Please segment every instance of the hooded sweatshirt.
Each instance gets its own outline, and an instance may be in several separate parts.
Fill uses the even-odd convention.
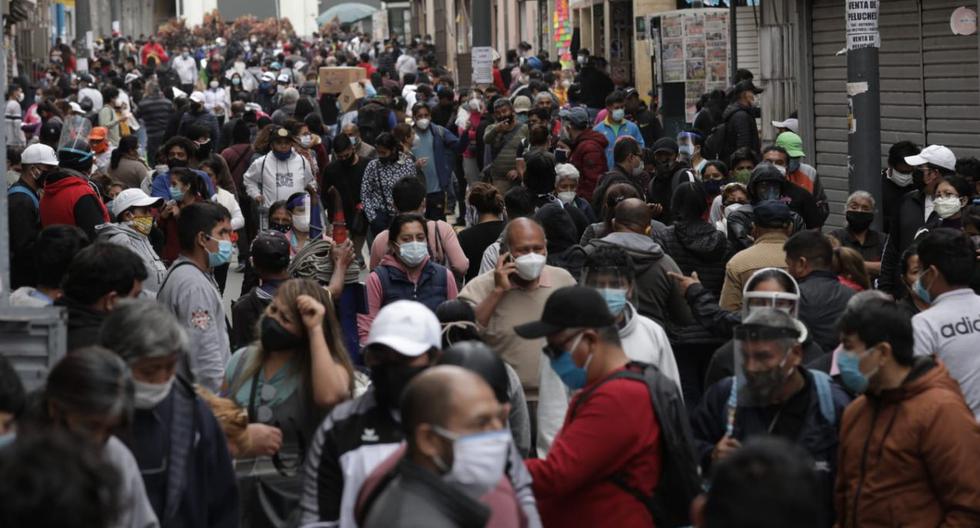
[[[665,251],[672,257],[685,275],[697,272],[699,278],[708,290],[719,296],[724,280],[725,258],[730,250],[727,237],[710,224],[702,221],[691,222],[685,221],[677,221],[657,237]]]
[[[246,171],[243,177],[247,194],[254,199],[261,195],[263,199],[262,208],[266,209],[274,202],[287,199],[294,193],[303,192],[305,188],[315,183],[310,164],[304,158],[294,152],[287,161],[281,161],[271,152],[255,160]]]
[[[641,314],[670,329],[672,325],[683,325],[692,324],[694,320],[687,304],[674,280],[667,275],[668,271],[680,273],[680,269],[672,258],[665,254],[660,245],[647,235],[630,232],[614,232],[598,240],[591,241],[585,251],[590,252],[601,246],[613,246],[623,248],[632,259],[638,302],[637,310]]]
[[[46,179],[43,195],[40,200],[40,215],[42,227],[59,224],[74,225],[84,230],[91,240],[95,238],[95,226],[109,221],[109,214],[99,195],[92,187],[86,176],[79,172],[62,168]]]
[[[148,274],[147,278],[143,283],[143,291],[155,298],[158,291],[166,274],[166,268],[160,258],[154,250],[147,236],[122,223],[108,223],[97,226],[96,230],[100,239],[128,248],[139,255],[145,266]]]
[[[580,178],[578,188],[578,195],[592,202],[594,191],[603,175],[612,168],[607,165],[605,150],[609,143],[607,138],[602,134],[590,129],[580,133],[574,143],[572,151],[568,161],[580,170]]]

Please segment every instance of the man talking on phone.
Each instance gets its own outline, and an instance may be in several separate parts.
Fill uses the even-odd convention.
[[[528,403],[532,428],[532,444],[537,434],[539,377],[542,371],[541,360],[545,339],[524,340],[516,335],[514,326],[538,319],[549,296],[557,289],[576,284],[575,279],[564,269],[546,265],[547,243],[543,227],[531,218],[516,218],[507,224],[502,235],[501,253],[494,269],[478,276],[466,285],[458,297],[472,305],[485,342],[518,372]]]

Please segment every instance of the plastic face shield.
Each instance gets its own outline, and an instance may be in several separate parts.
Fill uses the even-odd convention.
[[[794,293],[763,291],[751,291],[743,293],[742,307],[741,310],[743,320],[747,319],[750,314],[757,310],[768,308],[779,310],[784,312],[794,318],[798,318],[799,306],[799,295]]]
[[[616,267],[602,267],[600,268],[586,268],[583,273],[583,284],[590,287],[597,289],[607,288],[612,289],[629,289],[632,284],[632,278],[628,272]]]
[[[292,212],[294,225],[298,219],[301,224],[309,226],[311,215],[311,199],[308,193],[304,193],[302,196],[298,196],[289,201],[287,206]]]
[[[764,407],[770,405],[772,394],[784,384],[788,376],[786,364],[794,342],[799,341],[800,333],[797,328],[779,328],[757,325],[742,325],[735,328],[734,349],[734,383],[729,398],[729,428],[733,427],[734,409],[741,407]]]

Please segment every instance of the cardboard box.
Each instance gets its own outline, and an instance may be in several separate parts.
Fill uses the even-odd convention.
[[[365,97],[365,91],[363,86],[358,82],[352,82],[345,87],[338,100],[339,101],[342,112],[348,112],[355,108],[357,104],[357,101]]]
[[[319,70],[319,94],[340,94],[351,83],[367,77],[365,69],[360,67],[321,67]]]

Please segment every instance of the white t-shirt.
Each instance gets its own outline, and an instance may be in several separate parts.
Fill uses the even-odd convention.
[[[944,363],[953,378],[958,381],[967,404],[976,417],[980,419],[980,333],[980,297],[967,287],[945,293],[935,298],[930,308],[912,317],[914,337],[914,353],[918,356],[934,355]]]

